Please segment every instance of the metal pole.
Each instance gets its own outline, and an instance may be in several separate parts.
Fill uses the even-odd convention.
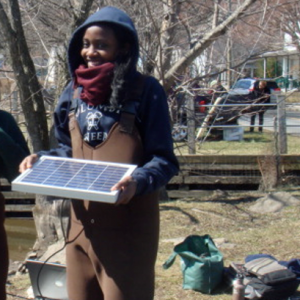
[[[277,96],[277,112],[278,132],[278,143],[279,153],[282,154],[286,154],[287,152],[287,141],[286,122],[286,117],[285,102],[285,98],[282,96]]]
[[[227,71],[227,82],[228,88],[230,88],[232,84],[232,76],[231,72],[232,60],[232,46],[231,35],[230,31],[228,31],[227,36],[227,52],[226,57],[227,55],[227,65],[226,63]],[[230,17],[231,13],[231,0],[228,0],[228,14]]]
[[[194,154],[196,153],[195,140],[195,115],[194,98],[192,95],[188,94],[187,95],[187,122],[188,132],[187,130],[188,138],[188,146],[189,154]]]

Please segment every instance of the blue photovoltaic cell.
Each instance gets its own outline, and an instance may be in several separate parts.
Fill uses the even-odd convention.
[[[59,187],[63,187],[82,190],[95,191],[110,192],[111,187],[116,183],[121,180],[128,168],[117,166],[90,164],[84,162],[57,160],[52,160],[46,159],[40,161],[33,171],[19,181],[25,183],[31,183]]]
[[[32,169],[27,170],[16,178],[12,183],[12,190],[63,197],[113,203],[117,200],[118,195],[118,191],[111,191],[111,187],[119,181],[126,175],[130,175],[137,166],[128,164],[122,164],[67,158],[62,158],[47,156],[42,156]]]

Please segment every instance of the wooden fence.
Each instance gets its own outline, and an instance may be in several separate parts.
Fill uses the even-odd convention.
[[[6,179],[2,178],[0,179],[1,185],[1,193],[4,195],[5,199],[5,209],[6,213],[11,214],[18,213],[31,213],[34,206],[35,200],[35,195],[30,193],[26,193],[13,191],[12,192],[10,183],[9,183]]]
[[[202,191],[207,190],[221,189],[226,190],[238,190],[257,189],[262,185],[267,188],[271,188],[278,184],[293,184],[298,185],[300,182],[300,155],[282,155],[278,157],[271,155],[264,156],[250,155],[231,156],[229,155],[184,155],[178,157],[180,165],[180,173],[172,179],[167,186],[167,190],[169,198],[175,198],[192,197]],[[11,191],[11,186],[5,179],[1,179],[1,189],[6,201],[6,212],[10,213],[17,212],[30,212],[34,205],[35,196],[34,194]]]
[[[202,190],[222,189],[225,190],[238,190],[257,189],[261,187],[265,189],[269,189],[274,187],[279,184],[299,184],[300,180],[300,155],[282,155],[278,156],[270,155],[262,156],[264,155],[241,155],[237,156],[223,155],[185,155],[178,157],[181,169],[179,174],[172,179],[167,186],[168,194],[170,198],[180,198],[197,194],[197,191]]]

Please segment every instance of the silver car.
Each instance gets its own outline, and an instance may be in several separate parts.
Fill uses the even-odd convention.
[[[277,96],[281,94],[281,90],[274,79],[264,78],[245,78],[237,81],[228,92],[229,95],[236,96],[241,95],[243,99],[247,98],[247,95],[250,95],[254,90],[254,88],[259,81],[266,81],[267,83],[267,87],[270,89],[271,93],[270,102],[272,103],[276,103],[277,101]]]

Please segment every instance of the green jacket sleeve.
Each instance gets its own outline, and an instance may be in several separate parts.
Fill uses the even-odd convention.
[[[23,158],[29,155],[29,150],[27,144],[23,135],[14,118],[9,113],[4,111],[0,111],[0,175],[5,178],[9,181],[12,181],[15,177],[19,175],[18,169],[19,165]]]

